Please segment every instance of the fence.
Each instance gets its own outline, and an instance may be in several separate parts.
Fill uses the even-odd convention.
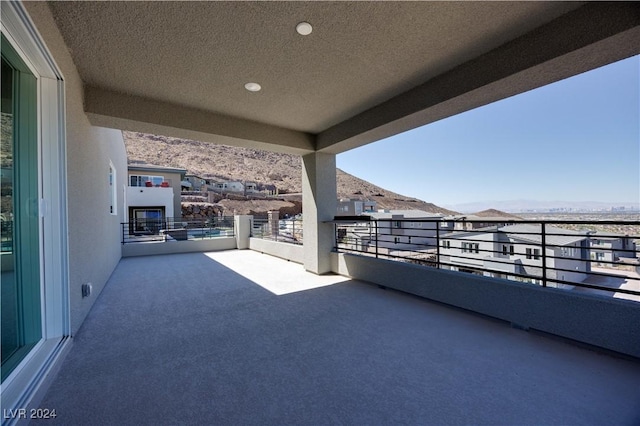
[[[469,273],[530,283],[545,286],[599,292],[616,293],[618,297],[632,298],[640,301],[640,222],[600,221],[596,222],[576,221],[470,221],[460,222],[443,220],[373,219],[365,217],[335,222],[335,250]]]
[[[294,218],[286,219],[278,219],[254,218],[251,236],[255,238],[269,239],[275,241],[284,242],[294,244],[303,244],[303,231],[302,220]]]
[[[206,219],[159,218],[153,218],[135,219],[129,222],[121,223],[122,237],[122,244],[149,242],[159,242],[189,240],[197,240],[221,237],[227,237],[234,236],[234,216],[227,217],[214,217]]]

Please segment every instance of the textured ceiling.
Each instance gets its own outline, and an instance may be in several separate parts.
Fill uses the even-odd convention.
[[[317,135],[379,105],[533,31],[543,25],[582,6],[577,2],[50,2],[50,8],[86,86],[102,91],[136,97],[143,100],[183,107],[258,124]],[[308,36],[297,35],[295,27],[301,20],[313,24],[313,32]],[[243,89],[246,82],[259,82],[263,89],[256,94]]]

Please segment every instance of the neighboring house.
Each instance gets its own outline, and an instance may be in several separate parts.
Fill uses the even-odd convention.
[[[222,192],[251,193],[251,194],[261,192],[261,187],[258,183],[251,181],[223,181],[210,184],[217,192]],[[277,192],[275,186],[271,185],[268,192],[273,193]]]
[[[453,230],[471,230],[494,226],[504,226],[515,221],[515,219],[507,219],[504,217],[494,217],[478,216],[471,214],[469,215],[457,215],[447,216],[444,220],[453,224]]]
[[[376,211],[376,201],[363,200],[351,199],[340,199],[338,202],[336,212],[336,216],[359,216],[357,215],[372,213]]]
[[[173,218],[181,215],[181,182],[186,172],[185,169],[156,166],[150,165],[140,166],[131,164],[128,168],[128,183],[125,195],[125,215],[129,222],[139,222],[141,227],[145,227],[145,221],[154,220],[162,220],[166,218]]]
[[[245,182],[244,183],[244,188],[246,193],[254,193],[259,192],[258,185],[256,182],[251,182],[247,181]]]
[[[523,224],[495,226],[468,231],[448,233],[440,237],[440,262],[448,269],[474,273],[479,269],[485,269],[484,275],[494,277],[536,282],[536,278],[523,278],[516,275],[526,275],[542,278],[543,265],[541,225]],[[582,282],[590,271],[587,236],[579,232],[562,229],[547,225],[545,232],[547,278],[575,282]]]
[[[625,258],[636,258],[636,244],[632,237],[623,234],[601,233],[600,234],[596,233],[589,233],[590,259],[599,262],[606,263],[619,261]]]
[[[278,195],[278,190],[276,186],[272,184],[265,184],[263,187],[263,189],[267,196],[268,195]]]
[[[244,192],[245,187],[243,183],[239,181],[225,181],[223,182],[218,182],[214,184],[214,189],[220,192]]]
[[[206,191],[206,187],[207,183],[206,179],[205,179],[193,174],[186,174],[184,179],[181,184],[181,185],[186,187],[190,190],[197,191]],[[186,181],[191,185],[185,185]]]
[[[442,218],[441,214],[427,212],[419,210],[384,210],[367,214],[372,218],[377,220],[377,226],[373,232],[378,236],[378,249],[421,251],[436,249],[436,233]]]

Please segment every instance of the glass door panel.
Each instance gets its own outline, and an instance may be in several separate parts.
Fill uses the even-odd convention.
[[[157,234],[162,227],[164,216],[164,208],[131,208],[131,214],[134,224],[134,230],[136,233]]]
[[[0,153],[1,177],[1,204],[0,208],[1,236],[1,377],[3,381],[42,337],[41,313],[38,196],[37,83],[36,79],[3,36],[2,41],[1,94],[1,149]]]

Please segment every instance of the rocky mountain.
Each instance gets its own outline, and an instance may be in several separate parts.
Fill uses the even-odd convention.
[[[241,148],[183,139],[132,132],[123,132],[129,163],[154,165],[185,168],[188,172],[204,178],[217,178],[223,180],[244,180],[275,185],[281,194],[295,194],[301,192],[302,159],[298,156],[246,148]],[[337,190],[339,198],[364,199],[375,200],[379,209],[413,209],[446,214],[451,214],[455,212],[424,201],[394,193],[337,169]],[[271,208],[268,204],[255,201],[245,202],[235,200],[223,200],[219,202],[228,209],[240,213],[255,212]],[[299,201],[299,196],[291,195],[287,199]]]

